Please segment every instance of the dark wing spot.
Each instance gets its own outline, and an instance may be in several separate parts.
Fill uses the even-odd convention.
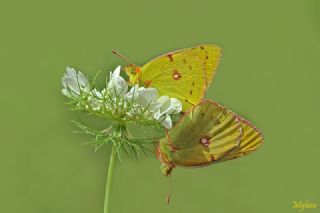
[[[172,77],[174,80],[179,80],[182,76],[180,72],[179,74],[179,71],[175,69],[173,72]]]
[[[171,62],[173,61],[173,57],[172,54],[167,54],[167,56]]]
[[[185,102],[188,102],[187,98],[186,100],[185,98]]]
[[[204,115],[206,114],[202,112],[203,113],[201,113],[203,117]]]
[[[205,136],[201,138],[200,137],[199,143],[205,147],[208,147],[210,143],[210,137],[206,136]]]

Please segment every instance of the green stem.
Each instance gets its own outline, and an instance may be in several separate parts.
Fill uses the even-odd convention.
[[[109,164],[107,179],[106,186],[105,196],[104,209],[104,213],[108,213],[110,208],[110,204],[111,190],[112,181],[114,168],[116,155],[116,146],[114,145],[113,144],[112,149]]]

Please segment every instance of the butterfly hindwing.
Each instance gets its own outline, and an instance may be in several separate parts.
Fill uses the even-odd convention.
[[[263,144],[263,138],[262,134],[259,129],[258,129],[250,122],[238,116],[239,121],[241,125],[242,135],[239,146],[238,148],[229,153],[220,160],[223,161],[234,159],[248,154],[254,151],[258,148]]]
[[[231,150],[235,149],[239,144],[241,136],[242,136],[240,124],[236,115],[227,109],[211,101],[205,100],[184,115],[180,122],[168,132],[167,138],[160,142],[160,149],[162,149],[169,161],[178,166],[199,166],[207,164],[217,160],[223,157]]]
[[[201,45],[199,46],[185,49],[169,53],[158,57],[152,60],[143,66],[141,70],[141,78],[140,80],[143,85],[157,88],[160,95],[166,95],[177,98],[183,104],[183,112],[189,109],[194,105],[198,104],[203,97],[206,90],[214,76],[220,59],[221,49],[215,45]]]
[[[202,102],[185,115],[178,124],[169,131],[166,138],[160,141],[160,151],[163,159],[171,165],[171,167],[178,166],[184,166],[188,167],[201,166],[237,158],[245,155],[255,150],[262,144],[263,140],[261,132],[248,121],[236,115],[229,110],[211,101],[206,100]]]

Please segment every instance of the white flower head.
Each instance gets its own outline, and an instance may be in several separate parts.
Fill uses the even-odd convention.
[[[113,97],[122,97],[126,94],[128,89],[128,85],[126,81],[120,76],[121,66],[119,66],[113,71],[115,72],[110,73],[110,77],[108,82],[107,85],[107,90],[109,94]]]
[[[71,95],[77,96],[81,93],[79,92],[82,91],[88,92],[90,89],[90,85],[88,80],[85,75],[81,72],[80,71],[76,71],[75,69],[70,67],[66,67],[66,71],[64,75],[61,80],[64,88],[62,89],[62,93],[66,96]]]
[[[70,98],[75,97],[74,101],[76,106],[99,115],[105,116],[118,121],[131,121],[143,122],[147,121],[147,123],[151,121],[155,123],[157,122],[167,129],[172,128],[172,115],[175,114],[180,113],[182,109],[182,104],[178,99],[165,96],[159,97],[158,90],[155,88],[151,88],[139,87],[139,85],[134,85],[128,92],[128,84],[123,77],[120,76],[121,67],[119,66],[112,72],[110,72],[109,79],[106,84],[106,88],[99,90],[95,88],[91,88],[88,80],[83,73],[77,71],[73,68],[67,67],[66,72],[62,78],[63,89],[62,90],[63,94]],[[80,95],[84,93],[86,95]]]

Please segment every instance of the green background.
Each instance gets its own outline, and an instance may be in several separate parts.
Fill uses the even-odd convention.
[[[111,201],[111,213],[138,212],[186,212],[257,212],[261,213],[280,212],[299,212],[291,206],[293,201],[307,200],[317,203],[318,209],[308,209],[304,212],[318,212],[320,203],[319,138],[320,101],[319,97],[320,33],[320,4],[318,0],[310,1],[287,0],[257,1],[253,0],[235,1],[202,0],[188,1],[161,0],[115,1],[100,0],[86,1],[42,1],[38,0],[22,1],[0,0],[0,25],[1,117],[0,180],[0,212],[11,213],[102,213],[105,179],[110,149],[106,147],[97,153],[84,144],[89,138],[72,133],[75,128],[69,121],[78,118],[79,114],[67,110],[60,92],[61,86],[60,79],[67,65],[75,67],[92,77],[100,68],[105,74],[123,61],[111,54],[112,49],[118,50],[137,64],[143,64],[152,58],[168,51],[205,43],[216,43],[223,47],[223,57],[214,83],[206,96],[228,107],[256,124],[264,132],[265,144],[256,152],[241,159],[199,169],[175,169],[172,179],[172,197],[170,206],[164,204],[169,182],[159,171],[160,163],[151,155],[138,161],[126,159],[121,163],[117,163]]]

